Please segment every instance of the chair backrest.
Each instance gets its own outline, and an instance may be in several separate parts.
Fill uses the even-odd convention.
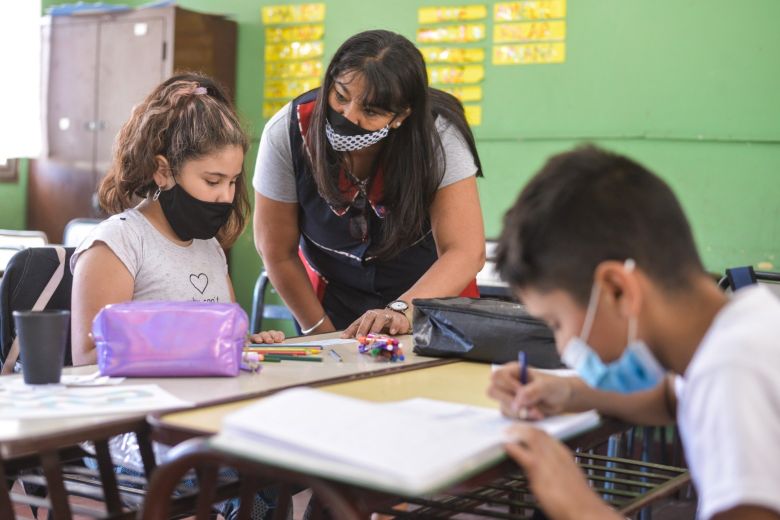
[[[735,291],[747,286],[758,283],[765,285],[780,298],[780,273],[767,271],[755,271],[752,266],[741,266],[739,267],[729,268],[725,270],[725,275],[719,280],[719,286],[725,290]]]
[[[264,268],[259,275],[254,288],[252,310],[250,318],[250,332],[254,334],[260,332],[263,328],[263,319],[289,320],[297,327],[293,314],[285,305],[273,304],[267,304],[265,300],[267,290],[272,290],[268,276]]]
[[[486,261],[481,271],[477,274],[476,279],[478,289],[481,296],[486,297],[513,300],[514,296],[511,291],[507,283],[502,280],[495,267],[495,256],[498,240],[486,240],[485,246],[486,248]]]
[[[59,265],[59,259],[54,247],[31,247],[18,252],[8,263],[0,285],[0,367],[4,362],[16,335],[12,312],[16,310],[30,310]],[[68,264],[75,248],[65,248],[66,253],[64,277],[45,308],[70,310],[71,305],[72,275]],[[65,358],[65,365],[72,365],[70,341],[69,335]]]
[[[63,238],[63,245],[67,247],[77,247],[102,220],[101,219],[83,218],[77,218],[68,222],[64,229]]]
[[[0,277],[2,277],[6,267],[10,261],[13,256],[18,252],[24,248],[20,246],[4,246],[0,245]]]
[[[48,236],[42,231],[18,230],[12,230],[0,229],[0,246],[24,247],[38,247],[48,245]]]
[[[328,512],[328,517],[343,520],[356,520],[361,517],[349,498],[330,482],[298,472],[263,464],[248,458],[224,452],[210,446],[207,440],[196,438],[182,442],[170,451],[166,462],[157,467],[152,476],[143,508],[143,515],[138,519],[151,520],[170,518],[181,510],[194,509],[196,520],[205,520],[212,517],[214,504],[228,498],[239,497],[238,518],[249,518],[253,506],[255,493],[265,487],[272,485],[277,488],[277,503],[273,518],[292,518],[291,490],[311,488],[316,504],[312,516],[321,518]],[[191,474],[193,469],[196,476],[198,489],[192,492],[177,491],[180,482],[185,475]],[[219,467],[237,469],[240,481],[226,481],[220,477]]]

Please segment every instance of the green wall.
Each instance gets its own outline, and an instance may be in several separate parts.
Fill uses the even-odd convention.
[[[502,215],[526,181],[548,156],[587,140],[633,156],[668,180],[686,208],[707,268],[715,272],[734,264],[752,264],[780,270],[780,183],[774,179],[780,174],[780,72],[777,55],[780,51],[780,35],[775,26],[780,16],[780,3],[776,0],[746,0],[737,4],[730,0],[568,0],[567,27],[567,59],[565,64],[495,67],[487,63],[484,83],[483,124],[475,130],[486,176],[479,184],[488,237],[499,234]],[[253,146],[247,158],[247,171],[251,173],[262,126],[263,39],[260,6],[286,2],[263,0],[178,0],[181,7],[229,15],[239,23],[237,103],[251,133]],[[326,60],[346,37],[365,28],[387,28],[415,37],[418,6],[479,3],[474,1],[381,0],[335,0],[328,3],[325,40]],[[249,309],[252,287],[260,268],[249,229],[233,249],[231,265],[238,301]],[[488,19],[489,37],[482,45],[490,52],[492,21]]]
[[[18,180],[14,182],[0,182],[0,229],[24,230],[26,226],[26,200],[27,178],[27,160],[22,160],[17,162],[18,170]]]

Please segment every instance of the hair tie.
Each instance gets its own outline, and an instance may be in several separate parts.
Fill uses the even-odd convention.
[[[206,95],[207,93],[207,88],[205,87],[200,86],[196,88],[195,88],[193,92],[194,95]]]

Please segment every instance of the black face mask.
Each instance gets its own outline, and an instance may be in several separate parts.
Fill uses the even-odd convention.
[[[159,201],[164,214],[174,232],[181,240],[186,241],[194,239],[208,239],[213,238],[227,221],[233,207],[233,203],[207,202],[194,198],[176,183],[173,188],[159,193]]]
[[[327,119],[334,131],[341,135],[348,136],[358,136],[372,133],[372,131],[364,129],[352,122],[341,114],[336,111],[328,104],[327,111]]]
[[[327,119],[326,124],[326,136],[334,150],[342,152],[349,152],[363,149],[373,145],[385,138],[388,134],[389,130],[389,123],[384,127],[375,131],[366,130],[355,124],[334,110],[328,105]]]

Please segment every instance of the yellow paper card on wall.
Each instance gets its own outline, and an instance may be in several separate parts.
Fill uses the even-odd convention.
[[[486,33],[485,24],[480,23],[474,24],[452,25],[439,27],[419,28],[417,32],[417,40],[422,43],[463,42],[472,42],[484,40]]]
[[[482,109],[481,105],[464,105],[465,114],[467,121],[470,126],[477,126],[481,125],[482,117]]]
[[[323,22],[325,17],[325,3],[310,3],[312,4],[288,5],[277,5],[267,6],[262,8],[262,19],[264,24],[303,23],[308,23]]]
[[[265,99],[290,99],[303,93],[320,86],[321,82],[320,76],[319,77],[305,78],[292,80],[270,79],[265,79],[264,92]]]
[[[280,110],[289,102],[284,100],[277,101],[263,101],[263,118],[269,118],[276,114]]]
[[[498,65],[515,65],[538,64],[561,63],[565,61],[565,43],[562,42],[558,43],[540,43],[509,45],[498,45],[493,47],[493,64]]]
[[[265,65],[265,74],[267,78],[273,78],[288,79],[292,78],[317,77],[321,76],[322,72],[322,62],[318,60],[308,60],[304,61],[293,61],[267,62]]]
[[[442,88],[442,90],[451,94],[457,98],[462,102],[473,102],[482,100],[482,86],[464,86],[451,88],[453,87]]]
[[[448,84],[477,83],[484,79],[484,65],[474,65],[456,66],[433,66],[428,68],[429,82],[436,84]]]
[[[468,63],[483,62],[485,58],[485,50],[482,48],[443,47],[429,47],[425,46],[420,48],[422,54],[427,63]]]
[[[322,56],[324,52],[324,45],[322,41],[313,41],[311,42],[294,42],[283,44],[267,44],[265,47],[265,62],[273,62],[287,60],[318,58]]]
[[[495,43],[518,42],[540,40],[561,40],[565,39],[566,31],[566,21],[545,21],[540,22],[501,23],[494,26],[494,32],[493,39]]]
[[[267,27],[265,30],[265,39],[266,43],[278,43],[300,41],[322,40],[324,33],[324,25],[319,24],[313,25],[305,25],[281,27]]]
[[[562,18],[566,17],[566,0],[523,0],[521,1],[496,3],[494,6],[494,21],[514,21]]]
[[[418,9],[418,20],[419,24],[428,24],[446,22],[451,22],[475,20],[486,18],[487,14],[487,7],[484,5],[465,5],[463,6],[422,7]]]

